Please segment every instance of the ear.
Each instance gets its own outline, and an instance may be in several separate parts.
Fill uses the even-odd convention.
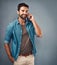
[[[19,11],[17,11],[17,14],[19,14]]]

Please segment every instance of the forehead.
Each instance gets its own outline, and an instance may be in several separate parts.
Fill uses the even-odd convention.
[[[23,6],[19,9],[22,10],[28,10],[30,9],[24,6]]]

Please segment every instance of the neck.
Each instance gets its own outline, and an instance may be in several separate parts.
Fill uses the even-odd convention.
[[[25,20],[23,20],[23,19],[19,17],[18,20],[21,25],[25,25]]]

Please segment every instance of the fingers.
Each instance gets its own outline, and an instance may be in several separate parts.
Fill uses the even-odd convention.
[[[28,13],[28,18],[31,19],[32,18],[32,14]]]

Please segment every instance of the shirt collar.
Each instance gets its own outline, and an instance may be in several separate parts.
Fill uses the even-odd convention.
[[[28,18],[27,17],[25,21],[26,23],[26,24],[30,23],[28,22]],[[17,24],[20,24],[19,20],[18,22],[18,17],[16,20]]]

